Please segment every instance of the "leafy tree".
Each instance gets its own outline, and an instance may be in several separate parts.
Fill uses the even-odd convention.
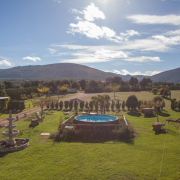
[[[59,91],[64,94],[66,93],[69,88],[69,85],[67,84],[63,84],[63,85],[58,87],[58,91]]]
[[[176,99],[171,99],[171,109],[174,110],[176,109],[177,105]]]
[[[58,100],[55,104],[55,107],[57,111],[58,109]]]
[[[39,107],[40,105],[42,113],[40,114],[43,114],[43,108],[45,105],[46,107],[48,103],[49,105],[52,100],[50,99],[52,98],[46,97],[38,99],[34,99],[32,103],[33,104],[33,108],[34,107],[38,106]],[[42,120],[42,115],[41,118]]]
[[[159,96],[155,96],[152,102],[155,109],[159,112],[161,112],[161,110],[165,105],[165,103],[163,99]]]
[[[95,102],[95,111],[98,112],[98,102]]]
[[[93,101],[90,101],[89,106],[91,111],[93,111],[94,103]]]
[[[127,106],[129,110],[131,108],[132,113],[134,109],[135,110],[137,106],[138,108],[138,100],[136,96],[134,95],[130,95],[132,96],[129,96],[126,102],[126,106]]]
[[[120,85],[120,84],[122,80],[123,79],[119,76],[114,76],[113,80],[113,84],[115,84]]]
[[[70,101],[69,104],[69,108],[72,109],[73,107],[73,101]]]
[[[46,87],[41,87],[43,88],[37,88],[38,92],[43,93],[47,93],[47,91],[50,91],[50,88]]]
[[[149,78],[143,78],[139,83],[144,89],[148,84],[152,82],[153,81]]]
[[[134,77],[131,77],[129,81],[129,84],[133,87],[137,85],[138,83],[138,79]]]
[[[63,101],[60,101],[59,106],[61,110],[63,107]]]
[[[78,106],[78,102],[76,100],[74,103],[74,109],[77,110]]]
[[[103,114],[103,110],[105,105],[104,101],[102,101],[100,102],[101,114]]]
[[[85,79],[83,79],[79,81],[80,86],[82,90],[85,90],[86,84],[87,84]]]
[[[153,94],[157,94],[158,90],[157,88],[153,88],[152,91]]]
[[[105,105],[106,110],[109,111],[110,103],[108,101]]]
[[[14,86],[13,82],[9,81],[3,81],[4,85],[5,85],[5,89],[14,88]]]
[[[77,81],[73,81],[72,86],[72,88],[77,88],[75,89],[79,90],[79,85]]]
[[[113,77],[110,77],[106,78],[105,84],[108,85],[109,85],[113,84],[114,78]]]
[[[64,103],[65,109],[67,109],[69,105],[69,101],[65,101]]]
[[[87,101],[86,100],[85,107],[87,110],[89,107],[89,105]]]
[[[111,107],[112,111],[114,111],[115,102],[112,100]]]
[[[51,109],[54,109],[54,102],[52,100],[51,105]]]
[[[164,88],[161,88],[158,90],[160,95],[164,95],[163,94],[165,90]]]
[[[83,110],[84,106],[84,101],[81,101],[80,104],[81,112]]]
[[[180,111],[180,99],[177,103],[177,106]]]
[[[165,89],[163,93],[164,98],[165,97],[169,97],[167,96],[171,97],[171,91],[169,89]]]
[[[91,87],[94,88],[98,87],[98,85],[97,81],[93,80],[89,80],[91,81],[87,84]]]
[[[122,104],[122,108],[124,111],[125,105],[125,101],[123,101]]]
[[[119,99],[116,103],[116,108],[119,112],[120,110],[121,103],[120,105],[119,101]]]
[[[118,92],[120,87],[120,85],[113,85],[109,86],[109,87],[112,92],[114,92],[114,100],[115,98],[115,92]]]

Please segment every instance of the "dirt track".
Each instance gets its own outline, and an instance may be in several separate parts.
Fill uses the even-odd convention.
[[[39,106],[38,108],[34,108],[29,110],[18,113],[12,116],[16,117],[18,114],[19,119],[23,118],[25,113],[26,113],[27,116],[32,114],[41,110],[41,109]],[[76,95],[70,98],[65,99],[62,101],[68,101],[75,98],[81,99],[83,96],[83,98],[88,95],[84,94],[85,93],[77,93]],[[5,118],[1,118],[0,121],[0,127],[1,127],[9,122],[6,120],[6,116]]]

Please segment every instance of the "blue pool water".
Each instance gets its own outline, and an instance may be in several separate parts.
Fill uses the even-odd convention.
[[[106,115],[83,115],[85,116],[80,116],[76,117],[76,120],[88,122],[105,122],[117,120],[117,117]]]

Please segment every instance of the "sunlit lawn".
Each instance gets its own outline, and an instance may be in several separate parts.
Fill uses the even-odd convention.
[[[99,143],[80,143],[54,142],[39,134],[43,132],[56,132],[59,124],[60,117],[65,118],[61,111],[51,110],[46,110],[46,116],[43,122],[34,128],[29,128],[31,117],[17,121],[17,129],[20,130],[20,135],[16,137],[29,138],[30,140],[30,146],[26,149],[22,151],[0,155],[0,179],[58,179],[125,179],[144,179],[146,180],[159,179],[159,173],[161,180],[176,180],[180,179],[180,158],[179,153],[180,145],[179,141],[180,141],[179,129],[177,129],[177,124],[166,123],[166,118],[172,118],[176,119],[180,117],[180,112],[171,111],[169,100],[165,100],[166,106],[159,116],[160,121],[165,123],[164,129],[168,128],[168,133],[156,134],[152,129],[152,124],[156,121],[156,117],[146,118],[139,113],[120,112],[125,115],[126,119],[133,125],[136,131],[136,137],[133,142],[130,143],[111,141]],[[139,100],[150,100],[155,96],[148,92],[135,93]],[[133,93],[117,93],[119,100],[125,100]],[[172,98],[176,97],[176,98],[180,97],[180,91],[173,91]],[[3,139],[2,132],[6,128],[0,128],[0,139]],[[89,94],[84,100],[90,100]],[[160,168],[162,164],[161,173],[160,175]]]

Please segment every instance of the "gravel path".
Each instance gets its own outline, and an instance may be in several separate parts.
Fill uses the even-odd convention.
[[[19,119],[23,118],[25,113],[26,113],[27,116],[32,114],[41,110],[41,109],[42,108],[39,107],[35,108],[25,111],[18,113],[12,116],[16,117],[18,114]],[[86,95],[87,97],[87,94],[81,93],[77,93],[76,95],[70,98],[65,99],[62,101],[68,101],[72,99],[76,98],[80,99],[85,97]],[[5,118],[1,118],[0,121],[0,127],[4,127],[2,126],[9,123],[10,122],[6,120],[6,116]]]

